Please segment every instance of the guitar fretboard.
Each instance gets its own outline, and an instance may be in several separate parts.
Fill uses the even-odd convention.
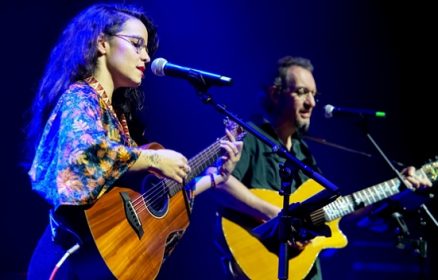
[[[187,179],[186,183],[190,182],[193,179],[203,172],[205,169],[213,164],[219,155],[221,149],[220,146],[220,140],[225,140],[228,138],[225,136],[223,136],[208,147],[190,159],[188,164],[191,168],[191,171]],[[166,178],[164,180],[165,184],[168,188],[169,195],[172,196],[179,192],[184,186],[172,180]]]
[[[355,211],[360,208],[368,206],[396,194],[400,192],[401,181],[397,178],[392,179],[370,187],[342,197],[322,208],[326,222],[342,217]],[[416,176],[430,179],[433,182],[437,180],[437,170],[438,162],[434,162],[426,165],[416,171]]]

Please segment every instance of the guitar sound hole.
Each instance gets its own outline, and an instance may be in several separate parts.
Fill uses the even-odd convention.
[[[162,216],[166,213],[168,206],[169,201],[167,187],[164,180],[152,175],[147,175],[144,179],[142,183],[141,190],[145,195],[145,200],[148,210],[155,216]]]

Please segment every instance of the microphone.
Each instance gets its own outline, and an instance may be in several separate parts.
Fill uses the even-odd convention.
[[[332,105],[328,104],[324,106],[324,114],[326,118],[331,118],[334,116],[353,116],[365,118],[367,117],[376,118],[384,118],[386,117],[386,113],[382,111],[378,111],[366,109],[349,108],[341,107],[336,107]]]
[[[208,85],[227,86],[232,84],[232,79],[228,77],[207,72],[186,67],[185,67],[170,63],[164,58],[156,58],[151,65],[151,69],[154,74],[158,76],[171,76],[186,79],[192,82],[200,82],[204,85]]]

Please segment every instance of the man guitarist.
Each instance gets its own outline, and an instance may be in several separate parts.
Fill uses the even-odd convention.
[[[276,75],[265,91],[264,100],[264,114],[254,121],[259,131],[279,144],[284,146],[287,150],[313,169],[318,170],[315,160],[306,144],[300,136],[308,130],[313,109],[316,105],[316,100],[318,92],[313,73],[313,67],[309,59],[287,56],[279,59]],[[230,216],[236,217],[236,212],[245,214],[259,221],[266,221],[278,215],[280,208],[258,197],[251,192],[250,188],[260,188],[278,191],[281,185],[281,179],[279,175],[279,165],[283,160],[273,153],[269,147],[252,135],[247,135],[245,139],[241,158],[228,181],[224,184],[219,185],[217,189],[220,194],[215,197],[223,208],[223,215],[230,215],[230,210],[235,212]],[[224,237],[220,234],[217,242],[223,254],[224,265],[229,279],[248,279],[234,260],[225,243]],[[403,171],[407,179],[414,187],[431,184],[428,180],[414,178],[415,169],[411,167]],[[305,279],[322,279],[319,263],[317,260]],[[302,172],[298,171],[293,179],[292,192],[308,179]],[[275,279],[278,275],[272,275],[271,279]],[[306,245],[298,243],[298,247]],[[258,256],[247,256],[256,258]]]

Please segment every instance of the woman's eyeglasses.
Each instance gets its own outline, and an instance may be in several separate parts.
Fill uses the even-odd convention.
[[[110,35],[119,38],[128,42],[132,44],[136,50],[137,53],[140,54],[143,48],[148,53],[147,45],[145,45],[145,42],[143,38],[137,36],[131,35],[117,34],[113,34],[115,35]]]

